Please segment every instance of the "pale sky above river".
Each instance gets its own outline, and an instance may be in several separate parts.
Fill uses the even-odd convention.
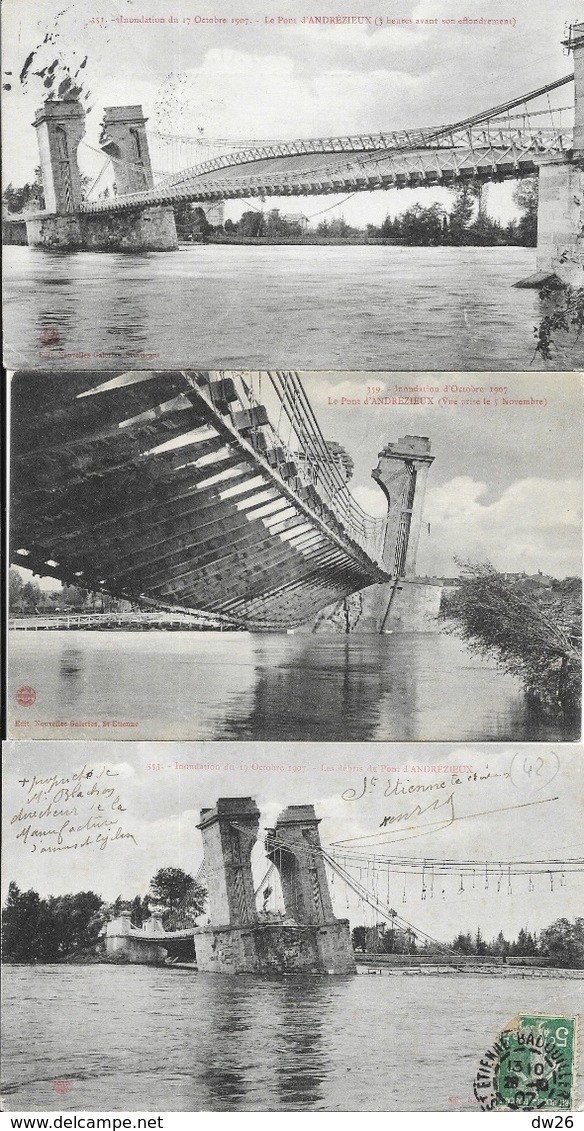
[[[17,184],[32,178],[38,157],[32,120],[46,93],[42,78],[33,74],[59,57],[58,74],[76,70],[87,55],[87,63],[79,73],[88,110],[87,133],[78,153],[83,170],[94,179],[102,169],[103,157],[96,151],[103,106],[142,103],[152,132],[196,139],[191,164],[241,141],[368,133],[452,123],[535,89],[570,72],[572,64],[560,45],[574,12],[567,0],[395,0],[380,5],[373,0],[357,0],[338,9],[321,0],[302,6],[266,0],[248,0],[241,10],[230,0],[200,5],[190,0],[42,0],[34,3],[6,0],[3,5],[4,160],[5,180]],[[305,213],[317,223],[323,212],[330,220],[342,214],[349,223],[380,222],[387,213],[401,212],[414,201],[450,203],[452,196],[444,189],[360,193],[348,200],[331,196],[268,201],[268,205]],[[506,221],[513,213],[511,182],[489,187],[489,210]],[[362,24],[325,25],[299,21],[332,13],[362,18]],[[154,168],[170,169],[172,144],[153,141]],[[39,48],[23,84],[18,77],[29,52]],[[248,205],[228,203],[226,215],[237,218]],[[565,87],[554,105],[569,105],[572,87]],[[47,31],[54,39],[43,45]]]
[[[180,867],[194,876],[202,860],[202,841],[197,826],[200,808],[213,806],[219,796],[253,796],[260,810],[260,829],[271,826],[285,805],[314,803],[323,845],[328,849],[336,843],[336,856],[358,878],[358,865],[350,865],[345,854],[357,848],[362,857],[362,881],[376,884],[379,895],[415,928],[443,941],[460,931],[480,929],[488,940],[502,929],[509,938],[523,926],[536,931],[562,916],[572,918],[582,912],[582,875],[547,873],[544,862],[581,858],[581,816],[584,799],[584,761],[581,751],[563,750],[560,758],[549,745],[487,747],[464,744],[323,744],[243,743],[183,744],[129,743],[28,742],[5,744],[3,883],[15,880],[21,889],[35,888],[42,896],[92,889],[106,899],[144,894],[159,866]],[[113,786],[125,810],[117,815],[121,830],[132,835],[106,845],[43,853],[41,847],[55,844],[57,839],[34,840],[16,835],[28,826],[55,830],[63,820],[30,816],[36,805],[25,803],[35,774],[54,799],[47,779],[69,777],[91,769],[96,783]],[[335,915],[368,924],[375,914],[346,894],[345,885],[334,881]],[[421,875],[404,877],[405,858],[426,860],[426,898],[422,898]],[[446,860],[476,864],[475,873],[440,875],[437,862]],[[266,871],[261,838],[252,858],[258,885]],[[88,817],[87,798],[74,800],[80,822]],[[380,859],[390,857],[394,866],[388,881]],[[527,873],[517,877],[513,869],[518,861],[528,861]],[[430,897],[431,861],[435,862],[434,892]],[[422,784],[433,789],[407,791]],[[426,808],[438,798],[441,808]],[[383,818],[393,819],[381,831]],[[378,857],[375,874],[371,860]]]
[[[303,375],[303,381],[325,436],[343,444],[356,462],[351,491],[369,513],[384,514],[384,496],[370,476],[378,454],[388,442],[408,434],[429,436],[435,458],[429,473],[417,567],[419,575],[447,576],[458,572],[454,558],[488,561],[502,571],[534,573],[540,570],[559,577],[581,574],[582,522],[581,518],[582,414],[582,380],[577,375],[499,374],[393,374],[336,374]],[[374,397],[397,398],[401,389],[432,404],[373,404]],[[381,386],[383,393],[370,395],[368,389]],[[505,388],[505,394],[490,391]]]

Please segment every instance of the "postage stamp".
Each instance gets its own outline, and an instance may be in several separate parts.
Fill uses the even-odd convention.
[[[482,1059],[474,1083],[474,1094],[483,1110],[572,1110],[575,1100],[575,1070],[578,1032],[578,1018],[535,1015],[517,1015],[505,1027]]]

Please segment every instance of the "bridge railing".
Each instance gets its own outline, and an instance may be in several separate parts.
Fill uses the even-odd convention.
[[[385,518],[369,515],[350,492],[348,484],[352,470],[352,460],[339,444],[325,439],[298,375],[295,371],[232,372],[219,371],[217,375],[220,381],[229,380],[234,383],[237,399],[228,405],[230,417],[237,427],[239,411],[245,414],[246,435],[255,449],[290,482],[295,480],[305,503],[327,508],[341,525],[346,535],[365,551],[374,562],[381,563]],[[212,400],[214,383],[210,378],[208,388]]]
[[[181,626],[186,627],[219,627],[234,628],[234,622],[217,614],[194,610],[168,609],[158,608],[152,611],[72,613],[58,614],[52,613],[27,615],[9,618],[8,626],[10,630],[34,631],[56,629],[116,628],[148,628]]]

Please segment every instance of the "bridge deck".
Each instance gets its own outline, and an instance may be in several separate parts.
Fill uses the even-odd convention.
[[[306,154],[267,158],[207,171],[189,170],[146,191],[83,204],[83,212],[113,212],[152,205],[163,205],[186,201],[201,202],[241,197],[325,195],[340,192],[441,185],[452,187],[466,179],[477,179],[484,182],[511,179],[536,173],[546,150],[535,141],[522,142],[518,139],[502,145],[484,145],[472,147],[414,149],[387,155],[367,152],[339,155]]]
[[[263,419],[261,412],[233,412],[231,382],[214,382],[201,373],[130,373],[103,383],[103,374],[17,374],[12,389],[12,483],[11,560],[40,574],[52,575],[65,582],[132,600],[149,599],[161,607],[181,606],[216,613],[235,624],[276,628],[300,624],[334,599],[385,578],[385,574],[352,537],[316,491],[303,485],[298,469],[279,448],[271,447],[255,421]]]

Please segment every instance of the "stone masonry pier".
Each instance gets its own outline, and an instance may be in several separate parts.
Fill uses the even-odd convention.
[[[352,974],[356,968],[350,939],[349,922],[334,917],[321,851],[317,819],[312,805],[290,806],[280,816],[274,829],[269,831],[266,840],[266,853],[280,874],[285,905],[284,917],[272,916],[257,910],[250,861],[259,826],[259,810],[251,797],[239,798],[220,798],[213,809],[203,809],[199,826],[203,837],[207,879],[210,923],[195,930],[195,944],[198,968],[203,971],[227,974]]]

